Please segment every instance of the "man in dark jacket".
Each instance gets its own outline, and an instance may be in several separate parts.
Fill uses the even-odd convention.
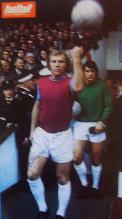
[[[116,165],[118,171],[118,196],[122,198],[122,71],[117,77],[117,86],[118,94],[116,98],[111,116],[108,122],[108,132],[111,144],[111,149],[113,154],[113,158],[115,159],[114,165]]]

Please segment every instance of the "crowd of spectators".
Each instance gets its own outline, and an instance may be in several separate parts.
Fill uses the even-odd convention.
[[[46,64],[47,54],[51,49],[62,49],[66,48],[66,45],[70,43],[74,44],[75,32],[73,31],[68,31],[67,28],[61,28],[61,26],[58,22],[54,27],[50,27],[49,24],[44,25],[40,23],[38,24],[33,24],[27,25],[23,23],[18,25],[14,24],[8,25],[5,27],[0,29],[0,71],[1,81],[5,79],[6,80],[15,80],[15,81],[23,74],[27,74],[30,72],[34,74],[38,73]]]
[[[39,71],[44,68],[48,64],[46,62],[48,54],[52,49],[70,50],[74,46],[79,44],[79,43],[84,45],[86,51],[89,51],[90,47],[97,49],[98,45],[97,44],[97,40],[101,37],[100,33],[95,33],[97,32],[91,31],[85,32],[81,34],[74,30],[73,24],[67,24],[62,21],[56,23],[52,25],[48,23],[44,24],[40,23],[28,23],[30,24],[23,23],[13,24],[9,23],[0,28],[0,84],[4,80],[12,80],[17,81],[21,75],[31,73],[38,76]]]

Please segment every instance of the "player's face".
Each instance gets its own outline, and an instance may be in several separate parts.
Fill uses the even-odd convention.
[[[85,67],[84,70],[84,75],[85,83],[89,85],[91,85],[95,83],[97,79],[97,73],[95,69],[90,69],[92,68]]]
[[[49,63],[51,71],[53,76],[57,77],[63,75],[65,73],[66,67],[66,59],[64,55],[63,54],[61,55],[55,56],[51,56],[50,58],[50,62]]]

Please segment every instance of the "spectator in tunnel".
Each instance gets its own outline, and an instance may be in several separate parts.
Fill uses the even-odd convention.
[[[22,139],[21,142],[27,141],[25,140],[29,137],[30,129],[31,114],[32,108],[34,104],[35,98],[35,85],[34,75],[29,73],[27,74],[21,75],[17,81],[17,93],[19,96],[21,100],[21,110],[20,108],[21,113],[19,123],[19,129],[21,132],[20,134]]]
[[[109,78],[106,78],[105,82],[107,87],[108,87],[110,93],[112,97],[112,99],[113,105],[115,100],[116,100],[117,92],[116,80],[112,80],[112,79],[108,77]]]
[[[121,188],[122,182],[122,70],[116,77],[116,79],[117,95],[113,105],[113,110],[111,115],[108,121],[108,131],[110,142],[110,146],[115,166],[118,171],[118,197],[121,197],[122,199],[122,186]]]
[[[0,96],[0,128],[2,130],[6,127],[10,127],[12,125],[18,124],[19,114],[20,105],[18,104],[20,103],[19,100],[18,96],[16,94],[16,89],[15,84],[11,81],[3,81],[2,86],[1,84],[2,94],[4,94]]]
[[[18,79],[16,87],[17,87],[17,91],[16,92],[19,98],[20,102],[19,117],[18,124],[18,128],[16,132],[16,139],[18,147],[19,153],[20,168],[20,172],[21,186],[23,186],[23,188],[26,188],[26,179],[27,169],[28,155],[30,148],[30,143],[29,138],[31,119],[31,112],[34,104],[35,98],[35,80],[33,74],[29,74],[31,73],[24,75],[23,75]]]

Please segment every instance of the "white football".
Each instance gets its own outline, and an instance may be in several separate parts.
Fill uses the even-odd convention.
[[[75,27],[80,29],[87,28],[99,28],[101,25],[103,21],[104,17],[104,11],[102,7],[97,1],[93,0],[80,0],[82,1],[78,1],[74,6],[71,13],[71,17],[73,24],[74,22]]]

